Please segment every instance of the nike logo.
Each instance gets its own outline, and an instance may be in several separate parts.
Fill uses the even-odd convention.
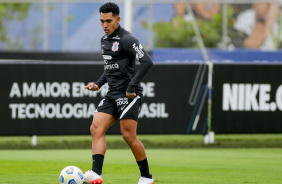
[[[127,106],[124,106],[120,109],[122,110]]]

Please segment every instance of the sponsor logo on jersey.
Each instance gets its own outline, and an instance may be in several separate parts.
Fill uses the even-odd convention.
[[[116,36],[111,38],[114,39],[119,40],[121,38],[117,36],[119,35]]]
[[[143,57],[144,55],[144,53],[142,49],[143,49],[142,45],[141,44],[137,45],[135,42],[133,45],[133,48],[136,52],[136,58],[138,59]]]
[[[104,59],[104,63],[107,64],[108,64],[108,60],[111,60],[112,58],[112,56],[108,55],[102,55],[103,59]]]
[[[115,64],[110,64],[104,65],[104,68],[105,70],[110,69],[115,69],[119,68],[119,66],[116,62]]]
[[[112,56],[108,55],[102,55],[103,59],[107,60],[111,60],[112,58]]]
[[[112,50],[114,52],[118,50],[119,46],[119,41],[118,43],[117,41],[113,43]]]
[[[117,106],[123,105],[127,105],[128,103],[128,98],[117,98],[119,99],[115,100],[117,104]],[[126,106],[122,107],[121,111],[122,110],[124,110],[122,109]]]
[[[107,39],[107,35],[106,34],[103,38],[104,40]]]

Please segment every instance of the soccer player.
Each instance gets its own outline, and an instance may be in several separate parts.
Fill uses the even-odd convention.
[[[100,21],[105,34],[101,39],[101,50],[104,61],[104,72],[98,80],[85,86],[86,89],[94,91],[98,90],[107,82],[109,86],[109,90],[105,98],[101,101],[96,110],[92,124],[90,128],[92,139],[92,154],[93,162],[91,171],[87,171],[84,176],[86,182],[93,184],[100,184],[103,182],[102,177],[102,169],[104,157],[106,150],[105,132],[119,119],[120,121],[120,127],[121,133],[124,139],[129,146],[136,160],[140,170],[141,176],[138,184],[153,184],[154,182],[150,173],[144,146],[138,138],[136,134],[138,117],[138,112],[141,104],[142,92],[140,81],[147,72],[153,63],[151,58],[139,42],[134,36],[119,25],[120,21],[119,8],[115,3],[110,2],[100,6]],[[139,60],[140,64],[137,72],[135,66],[135,59]]]

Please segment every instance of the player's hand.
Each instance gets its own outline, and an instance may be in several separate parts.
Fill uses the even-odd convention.
[[[93,91],[98,91],[99,89],[98,85],[95,84],[95,83],[91,83],[87,85],[86,84],[85,89],[87,89]]]
[[[126,92],[126,96],[128,99],[135,98],[136,97],[136,93],[132,93]]]

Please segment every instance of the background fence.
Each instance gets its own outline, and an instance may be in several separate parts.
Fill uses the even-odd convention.
[[[281,1],[273,0],[194,0],[187,1],[181,0],[146,0],[142,1],[132,0],[133,7],[132,12],[132,32],[147,49],[151,50],[155,48],[170,47],[183,48],[197,48],[198,46],[192,24],[193,17],[190,11],[189,14],[184,2],[190,2],[205,44],[207,48],[258,48],[270,50],[278,50],[281,46]],[[104,33],[100,25],[99,18],[99,7],[105,2],[100,0],[0,0],[0,49],[6,51],[79,51],[84,52],[101,50],[99,40]],[[128,19],[125,4],[128,0],[114,0],[120,6],[121,12],[121,25],[124,26]]]

